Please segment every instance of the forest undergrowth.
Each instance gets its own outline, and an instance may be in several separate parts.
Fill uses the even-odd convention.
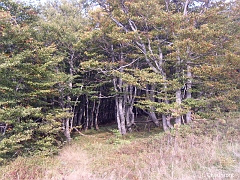
[[[76,135],[71,144],[65,146],[60,150],[59,154],[53,157],[47,157],[39,155],[31,157],[20,157],[9,164],[0,167],[1,179],[16,180],[89,180],[157,180],[166,179],[170,180],[215,179],[240,179],[240,145],[239,141],[240,137],[240,116],[239,115],[224,116],[215,120],[197,119],[193,121],[190,125],[184,125],[170,132],[164,133],[161,128],[152,128],[130,133],[122,137],[115,126],[107,126],[101,127],[99,131],[90,130],[85,132],[85,136]]]

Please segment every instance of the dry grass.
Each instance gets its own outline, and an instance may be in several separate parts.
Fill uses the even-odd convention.
[[[230,119],[211,121],[201,120],[193,122],[191,126],[183,126],[179,129],[168,133],[163,133],[158,129],[154,129],[150,132],[139,132],[130,134],[122,138],[118,135],[116,131],[102,131],[91,136],[80,137],[71,145],[64,147],[58,156],[51,158],[47,157],[25,158],[19,158],[7,166],[1,168],[2,179],[14,179],[25,180],[23,179],[70,180],[133,180],[187,180],[214,179],[218,180],[225,179],[240,179],[240,130],[239,132],[240,119],[235,117]]]
[[[90,180],[94,179],[89,169],[89,160],[88,155],[85,150],[82,149],[80,145],[75,144],[71,144],[64,147],[61,151],[59,155],[55,157],[43,157],[39,156],[28,158],[20,157],[10,164],[0,169],[1,176],[0,176],[2,180],[43,180],[79,180],[83,179]]]
[[[167,133],[158,133],[147,138],[125,138],[121,140],[119,144],[114,146],[114,150],[111,145],[106,145],[109,141],[98,143],[93,143],[89,152],[95,157],[92,162],[93,166],[92,167],[97,177],[101,179],[147,179],[151,180],[164,179],[180,179],[184,180],[191,179],[240,179],[240,146],[239,142],[240,138],[239,128],[240,122],[240,118],[233,118],[227,123],[221,119],[214,121],[199,120],[191,124],[191,127],[187,126],[182,126],[179,130]]]
[[[50,169],[46,171],[44,178],[44,179],[55,180],[63,179],[66,180],[84,179],[89,180],[93,179],[89,169],[89,160],[87,152],[81,148],[81,146],[75,144],[71,144],[73,145],[66,146],[61,152],[57,158],[58,166]]]
[[[201,138],[194,136],[189,136],[184,138],[173,138],[170,136],[165,135],[161,137],[153,137],[149,140],[136,141],[128,145],[125,145],[116,150],[111,153],[102,154],[102,158],[97,159],[95,169],[98,169],[98,176],[102,179],[156,179],[204,179],[203,176],[207,173],[216,175],[220,173],[229,173],[234,174],[235,177],[239,176],[239,173],[235,172],[237,167],[237,159],[234,158],[240,158],[240,157],[235,156],[231,153],[240,149],[239,144],[228,145],[225,147],[219,145],[208,138]]]

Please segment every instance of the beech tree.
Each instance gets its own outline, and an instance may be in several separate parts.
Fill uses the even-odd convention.
[[[60,1],[56,1],[47,3],[42,9],[42,13],[43,17],[39,23],[39,32],[40,30],[39,39],[46,44],[55,44],[57,49],[56,55],[57,54],[63,57],[63,60],[56,67],[56,71],[61,74],[61,78],[57,86],[60,95],[53,98],[55,105],[60,107],[64,111],[70,115],[63,119],[63,125],[64,133],[68,141],[72,140],[70,134],[74,124],[73,119],[75,106],[79,103],[79,96],[82,94],[81,89],[76,87],[80,86],[81,88],[82,84],[80,83],[74,83],[74,79],[77,79],[79,65],[81,60],[82,52],[83,47],[78,46],[77,44],[81,39],[81,34],[84,29],[86,22],[83,17],[83,10],[81,1],[67,1],[64,0]]]
[[[59,137],[59,122],[55,120],[54,113],[51,109],[51,104],[46,100],[57,92],[53,85],[56,85],[54,68],[62,58],[52,56],[56,50],[55,46],[51,44],[47,46],[36,40],[33,34],[32,20],[36,21],[36,17],[37,12],[32,8],[21,4],[17,4],[11,1],[4,1],[0,3],[1,11],[0,9],[1,19],[0,29],[1,38],[0,45],[1,49],[0,62],[0,75],[1,73],[0,89],[1,93],[0,98],[0,109],[1,129],[5,129],[0,138],[0,159],[2,163],[5,158],[15,157],[24,153],[29,154],[43,151],[53,153],[51,147],[58,142],[56,138]]]
[[[99,3],[103,9],[108,15],[111,20],[122,30],[123,37],[129,35],[131,40],[129,44],[139,51],[139,57],[144,59],[147,66],[151,68],[156,77],[158,77],[157,73],[162,77],[154,84],[147,85],[146,96],[150,101],[145,101],[145,102],[150,102],[152,105],[148,104],[148,113],[151,118],[155,123],[156,125],[160,125],[156,114],[156,108],[153,104],[157,100],[166,105],[165,106],[166,111],[159,107],[157,111],[161,111],[164,129],[172,128],[170,122],[169,113],[168,113],[170,109],[166,107],[171,107],[167,104],[169,104],[168,90],[167,73],[164,57],[167,53],[167,46],[171,45],[172,33],[171,24],[173,20],[177,21],[180,18],[171,13],[165,12],[163,6],[165,2],[145,1],[122,1],[118,2],[110,1],[99,1]],[[157,87],[164,88],[162,95],[158,96],[162,98],[156,98],[156,93],[153,92],[157,91],[156,84],[160,84],[162,85]]]
[[[239,21],[236,21],[236,17],[240,15],[232,9],[237,9],[237,1],[232,4],[218,4],[213,8],[209,9],[205,14],[205,18],[199,20],[204,26],[208,28],[207,37],[211,43],[212,49],[209,55],[206,59],[202,59],[204,63],[198,66],[194,67],[193,71],[195,75],[197,83],[201,83],[201,87],[199,87],[199,92],[204,100],[208,105],[206,106],[210,112],[216,112],[233,111],[239,109],[238,97],[235,95],[239,93],[239,73],[237,69],[239,69],[239,56],[238,52],[240,47],[236,45],[239,43],[239,39],[235,38],[239,35]],[[211,116],[214,116],[214,113],[211,113]]]
[[[129,48],[134,48],[139,52],[137,57],[145,60],[145,64],[152,72],[161,76],[155,84],[148,84],[146,92],[147,99],[138,103],[142,109],[147,109],[152,120],[158,124],[156,112],[162,114],[163,127],[166,130],[173,127],[170,123],[170,118],[175,118],[175,124],[188,123],[191,121],[191,112],[198,101],[191,101],[198,96],[192,97],[192,91],[200,91],[203,86],[198,84],[199,82],[193,86],[193,81],[196,83],[192,74],[194,69],[196,81],[198,79],[195,70],[207,63],[212,69],[217,69],[215,62],[209,62],[210,58],[218,59],[217,62],[223,65],[225,61],[220,61],[219,57],[226,58],[225,53],[229,47],[227,42],[223,40],[230,37],[231,35],[226,28],[220,29],[218,27],[227,22],[220,19],[224,19],[231,20],[226,18],[227,13],[217,14],[226,8],[225,4],[215,4],[208,1],[198,4],[194,3],[203,1],[190,1],[180,1],[172,3],[165,1],[98,1],[103,10],[101,15],[108,18],[116,27],[111,37],[115,38],[124,43]],[[205,79],[206,84],[213,84]],[[100,23],[100,27],[105,25],[107,23]],[[219,23],[213,24],[213,19]],[[126,85],[131,82],[125,81]],[[122,68],[120,73],[124,73]],[[142,71],[144,66],[141,66]],[[212,73],[211,77],[214,78]],[[201,96],[201,99],[205,96]]]
[[[71,138],[71,132],[85,130],[92,128],[99,129],[98,124],[116,120],[119,131],[123,135],[132,130],[132,126],[137,122],[139,115],[144,115],[158,127],[162,121],[163,130],[167,131],[184,123],[190,123],[195,114],[205,117],[214,118],[214,114],[222,112],[238,111],[240,107],[239,100],[239,79],[240,74],[239,51],[239,18],[239,2],[235,1],[228,3],[199,0],[180,0],[176,1],[160,0],[104,0],[93,1],[91,7],[91,1],[66,0],[49,2],[43,6],[39,6],[37,10],[32,7],[9,0],[2,0],[0,4],[0,73],[1,77],[0,86],[0,128],[1,132],[0,141],[0,156],[1,160],[24,153],[29,154],[46,150],[53,145],[58,145],[65,140],[69,142]]]

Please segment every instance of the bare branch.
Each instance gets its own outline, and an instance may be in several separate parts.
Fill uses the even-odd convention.
[[[138,59],[140,58],[136,59],[130,63],[126,65],[122,66],[116,70],[119,70],[123,68],[127,67],[131,65],[138,60],[140,60]]]
[[[137,27],[135,23],[130,19],[128,21],[131,28],[134,32],[137,31]]]
[[[128,29],[121,23],[110,14],[110,17],[117,25],[125,30],[125,32],[128,32]]]

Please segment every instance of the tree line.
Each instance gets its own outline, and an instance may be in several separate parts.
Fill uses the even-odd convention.
[[[213,119],[216,114],[223,112],[239,111],[240,77],[240,43],[239,38],[240,26],[240,4],[237,0],[227,3],[222,0],[217,1],[205,0],[106,0],[87,1],[81,0],[68,0],[50,1],[42,5],[34,5],[21,3],[11,0],[1,0],[0,5],[0,101],[0,158],[2,163],[6,159],[15,157],[22,154],[30,154],[44,152],[51,154],[56,152],[57,148],[65,141],[71,141],[73,131],[80,131],[92,128],[99,129],[99,124],[117,122],[119,132],[123,135],[131,131],[139,116],[145,116],[157,126],[162,125],[164,132],[189,122],[198,117]]]

